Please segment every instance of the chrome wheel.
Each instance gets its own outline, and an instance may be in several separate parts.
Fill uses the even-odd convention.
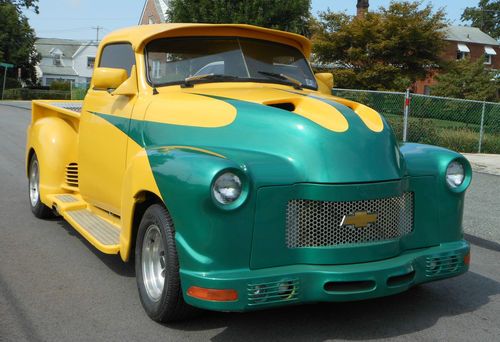
[[[32,207],[34,207],[38,204],[39,198],[39,167],[38,162],[36,158],[33,158],[31,162],[29,174],[29,190],[30,200]]]
[[[164,288],[166,268],[166,258],[164,245],[160,229],[157,225],[150,225],[147,229],[143,240],[141,257],[142,265],[142,276],[145,288],[148,295],[152,301],[156,302],[160,300]]]

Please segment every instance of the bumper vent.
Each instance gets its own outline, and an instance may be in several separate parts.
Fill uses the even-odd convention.
[[[288,202],[286,224],[286,242],[288,248],[315,247],[324,247],[351,244],[367,243],[388,240],[397,239],[408,234],[413,231],[413,193],[409,192],[397,197],[371,200],[336,202],[308,200],[292,200]],[[354,217],[356,224],[348,224]]]
[[[78,164],[76,163],[71,163],[67,165],[66,170],[66,184],[71,187],[78,187]]]
[[[281,302],[292,302],[298,299],[300,287],[298,279],[289,280],[282,280],[284,281],[253,284],[249,284],[247,288],[248,296],[248,305],[260,305]]]
[[[426,258],[426,276],[431,277],[447,275],[455,273],[463,267],[463,256],[456,254],[441,256],[432,256]]]

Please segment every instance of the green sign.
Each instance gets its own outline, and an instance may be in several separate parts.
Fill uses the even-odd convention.
[[[12,64],[4,63],[0,63],[0,67],[8,68],[12,68],[15,66]]]

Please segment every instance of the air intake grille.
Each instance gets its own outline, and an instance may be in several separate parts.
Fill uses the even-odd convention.
[[[71,163],[67,165],[66,170],[66,184],[69,186],[74,187],[78,187],[78,164],[76,163]]]
[[[440,276],[454,273],[458,271],[464,265],[463,260],[463,256],[456,254],[449,255],[433,256],[426,258],[426,276],[429,277]]]
[[[298,279],[291,279],[274,282],[271,282],[255,284],[249,284],[247,288],[249,305],[256,305],[269,304],[279,302],[291,302],[297,300],[299,296],[300,286]]]
[[[324,247],[351,244],[365,243],[396,239],[409,234],[413,229],[413,193],[408,192],[397,197],[369,200],[342,202],[335,202],[308,200],[292,200],[288,202],[287,215],[286,243],[289,248],[312,247]],[[351,218],[357,214],[365,218],[369,216],[372,222],[362,226],[347,224],[345,218]]]

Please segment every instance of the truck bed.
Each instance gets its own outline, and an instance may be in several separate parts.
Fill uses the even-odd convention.
[[[38,108],[43,107],[41,108],[52,110],[63,115],[67,115],[72,117],[79,118],[83,105],[83,101],[53,100],[34,100],[33,103],[33,107],[32,109],[33,113],[36,113]]]

